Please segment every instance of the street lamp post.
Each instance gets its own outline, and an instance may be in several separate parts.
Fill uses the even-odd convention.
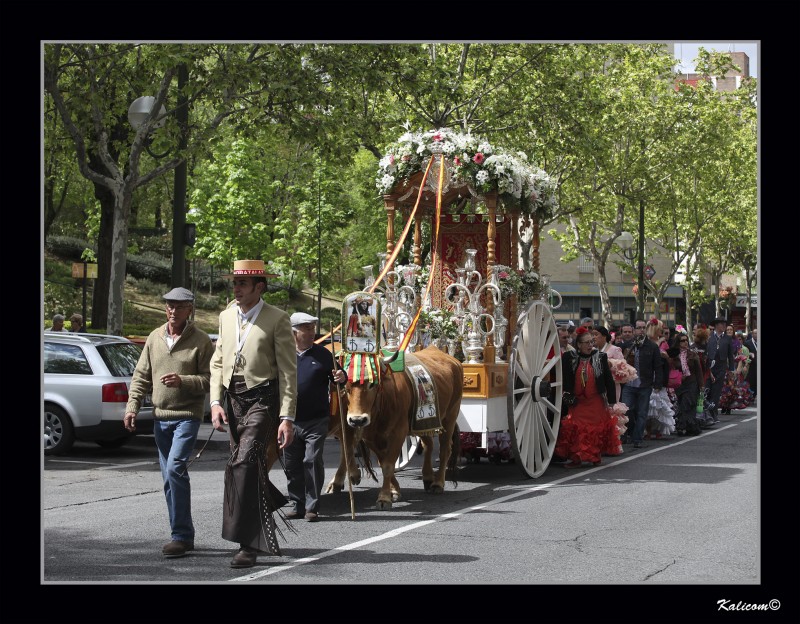
[[[185,253],[186,237],[186,215],[187,163],[184,157],[174,171],[174,187],[173,210],[171,287],[184,287],[186,279]],[[188,70],[186,64],[180,64],[178,68],[178,96],[175,116],[180,128],[178,150],[182,155],[188,146],[188,98],[184,92],[184,88],[188,80]],[[155,98],[151,96],[142,96],[134,101],[129,108],[128,117],[132,126],[136,129],[143,123],[153,106]],[[147,146],[148,153],[155,158],[163,158],[168,152],[158,155],[151,152]],[[155,128],[162,127],[166,121],[163,119],[155,124]],[[166,115],[166,110],[162,105],[159,115]]]

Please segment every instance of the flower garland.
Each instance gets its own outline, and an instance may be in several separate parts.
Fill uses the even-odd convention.
[[[484,139],[443,128],[422,133],[406,132],[396,142],[389,145],[380,161],[376,185],[381,194],[389,193],[400,181],[423,169],[424,165],[433,154],[443,154],[449,162],[449,168],[455,181],[468,184],[478,193],[496,191],[502,200],[513,200],[527,215],[535,211],[540,217],[551,218],[557,206],[556,193],[556,184],[546,172],[529,164],[527,156],[524,152],[509,153],[494,147]]]

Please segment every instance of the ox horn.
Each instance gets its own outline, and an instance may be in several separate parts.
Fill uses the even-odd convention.
[[[395,361],[399,354],[399,350],[395,351],[394,351],[392,355],[387,356],[381,359],[381,363],[384,367],[388,366],[393,362]]]

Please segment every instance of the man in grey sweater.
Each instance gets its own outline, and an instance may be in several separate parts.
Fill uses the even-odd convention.
[[[147,339],[133,375],[123,424],[128,431],[135,431],[135,420],[146,395],[151,393],[154,410],[154,437],[158,452],[171,528],[171,541],[162,548],[162,554],[168,558],[182,557],[194,548],[195,529],[192,520],[190,482],[187,467],[203,417],[205,397],[210,388],[210,362],[214,349],[208,333],[198,329],[189,318],[192,312],[194,296],[190,290],[178,287],[165,294],[167,323],[151,332]]]

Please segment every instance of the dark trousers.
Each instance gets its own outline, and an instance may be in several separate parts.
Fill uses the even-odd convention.
[[[714,376],[714,380],[711,386],[709,397],[710,402],[714,403],[713,413],[716,415],[719,409],[719,405],[722,389],[726,381],[727,369],[723,369],[718,372],[712,370],[712,375]]]
[[[649,405],[650,397],[652,393],[652,387],[634,387],[629,384],[624,384],[622,391],[621,402],[625,404],[629,409],[626,414],[629,418],[628,427],[631,439],[635,443],[643,441],[646,422],[648,418]]]
[[[248,391],[242,382],[234,384],[234,388],[228,394],[227,414],[231,455],[225,468],[222,538],[275,555],[281,555],[276,536],[276,527],[272,512],[286,503],[279,490],[269,482],[266,460],[267,446],[270,440],[276,437],[279,423],[278,387],[274,386],[257,392],[252,390]]]
[[[289,499],[293,502],[296,512],[312,512],[319,513],[320,498],[325,478],[323,455],[324,446],[328,431],[330,418],[326,417],[309,421],[295,421],[295,436],[291,445],[284,449],[284,453],[287,475]]]

